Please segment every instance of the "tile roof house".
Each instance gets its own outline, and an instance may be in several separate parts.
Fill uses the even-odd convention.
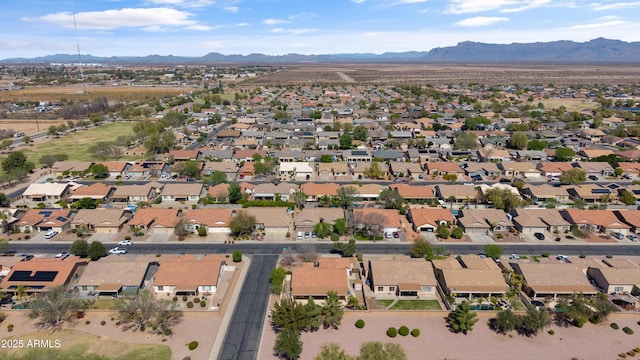
[[[210,162],[205,162],[203,170],[204,175],[210,175],[216,172],[221,172],[225,174],[228,181],[232,181],[236,179],[239,169],[235,162],[214,162],[208,161]]]
[[[538,170],[535,164],[526,160],[525,162],[504,162],[498,163],[498,167],[502,170],[502,174],[505,176],[520,177],[528,178],[535,177],[539,177],[541,174],[540,170]]]
[[[3,289],[8,292],[17,292],[18,286],[23,286],[26,293],[40,293],[49,291],[52,287],[59,286],[67,286],[71,281],[74,275],[80,267],[87,264],[87,260],[75,256],[71,256],[64,260],[57,258],[34,258],[28,261],[23,261],[15,263],[7,275],[0,283]]]
[[[352,180],[360,180],[369,178],[365,173],[367,169],[371,167],[371,163],[359,162],[361,163],[356,163],[351,165],[352,169]],[[390,167],[388,164],[381,162],[375,162],[380,170],[381,178],[386,178],[390,173]]]
[[[256,229],[263,229],[268,233],[272,232],[277,233],[281,231],[288,231],[292,220],[292,216],[288,212],[286,207],[250,207],[238,211],[242,211],[254,216],[256,219]]]
[[[90,198],[94,200],[100,200],[104,202],[110,199],[111,195],[115,192],[116,188],[115,186],[97,182],[87,186],[76,187],[70,195],[68,200],[79,200],[83,198]]]
[[[288,201],[294,194],[299,191],[298,185],[292,183],[282,182],[278,184],[265,183],[261,183],[256,185],[253,191],[253,200],[275,200],[276,196],[279,195],[282,201]]]
[[[130,165],[127,161],[105,161],[103,162],[97,162],[97,164],[100,164],[106,166],[108,171],[109,171],[109,176],[113,177],[122,176],[126,171]]]
[[[141,230],[146,231],[149,233],[166,233],[173,234],[175,230],[176,226],[180,225],[181,221],[181,209],[157,208],[141,208],[136,211],[133,217],[127,224],[131,227],[137,227]]]
[[[76,176],[80,175],[87,172],[93,163],[94,162],[82,161],[56,161],[51,168],[52,173],[57,177],[62,177],[67,175]]]
[[[568,193],[573,200],[579,198],[589,203],[593,203],[606,202],[607,200],[611,201],[615,200],[617,196],[617,192],[608,187],[605,187],[598,184],[584,183],[580,185],[574,185],[568,189]]]
[[[429,162],[425,164],[425,169],[429,175],[433,175],[456,174],[460,177],[465,174],[463,170],[457,163],[453,162],[447,162],[441,161],[443,162]]]
[[[325,222],[333,225],[337,219],[345,218],[344,210],[340,208],[306,207],[295,213],[293,221],[294,221],[294,231],[299,232],[299,231],[306,232],[314,231],[315,225],[320,222]]]
[[[572,224],[577,225],[579,229],[592,232],[600,232],[604,233],[609,232],[619,232],[625,235],[629,233],[631,227],[619,219],[612,210],[593,210],[571,209],[563,209],[561,214],[565,220]]]
[[[339,184],[333,183],[317,183],[307,182],[309,183],[304,183],[300,186],[300,190],[307,195],[307,202],[317,202],[321,197],[325,196],[333,197],[337,196],[337,192],[340,186]]]
[[[534,299],[548,298],[551,297],[555,300],[559,296],[571,296],[575,294],[594,295],[598,293],[597,289],[592,286],[587,278],[585,269],[576,264],[562,262],[546,263],[536,263],[528,261],[515,261],[509,263],[515,272],[522,275],[526,282],[526,287],[525,292]]]
[[[454,202],[458,203],[471,202],[475,201],[478,197],[478,191],[475,186],[455,185],[444,184],[436,185],[436,194],[438,199],[449,202],[451,199],[455,199]]]
[[[539,205],[546,203],[566,203],[571,201],[570,196],[568,191],[570,187],[568,186],[555,186],[547,184],[534,185],[532,184],[527,184],[522,191],[522,195],[533,200],[533,202]]]
[[[41,202],[51,204],[56,202],[66,197],[70,192],[72,188],[72,185],[68,183],[57,183],[54,182],[50,183],[33,183],[28,186],[26,190],[22,193],[21,198],[33,202]]]
[[[539,169],[542,176],[551,177],[559,176],[563,174],[567,171],[573,169],[573,165],[569,162],[541,162],[537,164],[537,168]]]
[[[320,180],[334,180],[339,177],[345,177],[351,175],[351,171],[347,163],[343,162],[334,162],[330,163],[318,163],[318,175]]]
[[[146,202],[151,202],[157,197],[164,185],[157,183],[149,183],[142,185],[119,185],[111,197],[112,201],[115,202],[136,203],[141,201]]]
[[[570,230],[571,224],[565,220],[557,209],[527,209],[517,208],[511,211],[512,219],[515,229],[523,233],[531,234],[537,232],[542,232],[546,231],[563,233],[562,232]]]
[[[293,299],[303,302],[306,302],[310,297],[317,303],[322,303],[326,298],[327,293],[330,291],[336,292],[341,301],[345,303],[348,296],[350,294],[349,281],[350,276],[355,277],[351,269],[351,265],[349,259],[345,258],[320,258],[314,263],[303,263],[302,266],[296,266],[291,269],[291,273],[290,292]]]
[[[411,178],[415,180],[419,180],[424,179],[424,171],[419,163],[405,162],[391,162],[389,165],[390,169],[390,173],[397,178],[401,178],[406,177]],[[432,162],[432,164],[437,162]]]
[[[623,173],[624,174],[628,174],[634,176],[640,176],[640,163],[632,162],[618,162],[616,167],[622,169]]]
[[[187,254],[180,256],[163,258],[160,262],[159,267],[152,280],[154,293],[160,298],[169,298],[176,295],[187,295],[210,294],[216,292],[224,272],[227,271],[233,271],[235,267],[227,265],[225,257],[221,255],[216,255],[210,254],[197,257]]]
[[[620,267],[616,266],[610,267],[589,267],[587,270],[587,275],[597,284],[598,288],[603,289],[608,294],[628,294],[634,296],[640,295],[640,268],[637,266],[628,266]]]
[[[169,151],[169,155],[170,159],[171,157],[176,161],[190,161],[188,160],[196,161],[200,155],[201,154],[200,150],[196,149],[193,150],[183,149],[178,150],[174,149]]]
[[[410,208],[407,214],[408,219],[412,222],[413,228],[415,231],[424,232],[435,232],[439,225],[447,226],[455,222],[455,220],[450,210],[437,207],[433,208],[430,207],[426,208]]]
[[[354,224],[356,229],[368,229],[375,234],[381,234],[389,232],[398,232],[401,226],[398,211],[394,209],[361,208],[360,208],[353,209]]]
[[[55,230],[61,232],[69,229],[72,215],[72,211],[68,209],[36,209],[29,209],[19,221],[15,223],[14,228],[21,231],[42,231]]]
[[[429,199],[434,200],[436,199],[435,191],[431,186],[421,185],[412,185],[401,183],[393,183],[389,185],[390,189],[394,190],[401,196],[406,200],[410,201],[418,201],[425,200]]]
[[[615,210],[614,213],[618,218],[631,227],[630,230],[632,233],[636,233],[640,232],[640,210]]]
[[[486,297],[505,295],[509,289],[500,269],[493,267],[487,262],[483,263],[479,262],[473,267],[463,267],[459,261],[452,257],[441,260],[432,260],[436,278],[440,287],[445,294],[460,298]],[[487,260],[494,262],[490,259],[480,259]]]
[[[294,181],[295,180],[310,180],[315,172],[315,167],[311,164],[307,162],[281,162],[279,165],[278,173],[281,180],[285,181],[290,180]]]
[[[109,208],[100,208],[96,209],[80,209],[71,221],[70,225],[72,229],[86,229],[86,230],[98,233],[116,233],[123,229],[124,225],[131,216],[131,212],[125,209]]]
[[[235,214],[235,210],[228,208],[202,208],[198,209],[192,209],[187,212],[184,218],[184,225],[186,230],[197,234],[200,227],[204,227],[207,234],[216,233],[221,233],[230,234],[231,232],[229,225],[232,218]]]
[[[614,172],[613,167],[609,163],[605,162],[584,162],[580,161],[582,162],[577,162],[573,164],[573,166],[581,169],[586,172],[587,175],[606,176],[613,176]]]
[[[392,258],[370,258],[366,261],[368,270],[367,275],[368,283],[376,299],[394,299],[398,296],[402,299],[437,299],[437,288],[438,284],[432,266],[427,262],[422,259],[413,259],[406,257],[394,257]]]
[[[206,193],[206,189],[202,183],[167,183],[163,188],[160,195],[163,201],[195,202],[198,202]]]
[[[465,209],[461,211],[461,217],[457,218],[459,226],[463,229],[465,233],[485,233],[489,231],[496,232],[501,232],[508,231],[514,226],[507,216],[502,210],[494,209]]]
[[[99,296],[117,296],[120,294],[124,295],[135,296],[139,290],[142,290],[145,284],[145,278],[149,271],[151,263],[147,261],[132,260],[120,257],[107,257],[97,261],[93,261],[89,262],[82,273],[79,277],[76,284],[76,288],[79,294],[86,295],[96,294]]]

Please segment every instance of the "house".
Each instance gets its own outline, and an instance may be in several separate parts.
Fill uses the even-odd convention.
[[[187,212],[184,218],[184,227],[189,232],[198,233],[200,227],[204,227],[206,230],[206,234],[219,233],[230,234],[231,230],[229,227],[230,222],[235,214],[235,210],[228,208],[202,208],[200,209],[192,209]]]
[[[197,149],[190,150],[186,149],[173,149],[169,151],[168,156],[177,162],[184,161],[197,161],[200,155],[201,155],[201,151]]]
[[[311,298],[315,302],[321,304],[326,300],[327,293],[331,291],[335,292],[342,303],[346,305],[347,297],[351,294],[356,294],[349,287],[349,282],[350,278],[355,278],[349,258],[324,258],[320,257],[315,263],[302,263],[302,266],[296,266],[291,269],[291,273],[290,292],[293,299],[305,303]]]
[[[333,225],[337,219],[345,218],[344,210],[340,208],[305,207],[300,211],[295,213],[293,221],[294,231],[299,232],[311,232],[315,230],[315,225],[321,222],[324,222]]]
[[[466,175],[472,178],[474,177],[478,177],[482,178],[486,177],[491,178],[496,178],[500,176],[501,172],[496,163],[490,162],[479,163],[477,162],[467,162],[464,166],[464,170]]]
[[[277,197],[283,201],[288,201],[293,198],[294,194],[299,191],[298,185],[286,182],[282,182],[278,184],[265,183],[261,183],[256,185],[253,191],[253,200],[276,200]]]
[[[209,254],[198,257],[187,254],[181,256],[162,258],[157,271],[152,278],[153,290],[158,298],[169,298],[173,296],[185,295],[211,294],[216,292],[225,271],[234,271],[236,267],[227,265],[226,258],[222,255],[217,255]]]
[[[380,162],[375,162],[376,165],[371,165],[374,163],[368,163],[363,162],[357,163],[352,165],[352,180],[360,180],[370,178],[366,174],[368,170],[371,166],[377,166],[380,170],[380,176],[377,178],[385,178],[389,176],[390,172],[390,167],[388,164]]]
[[[43,293],[49,291],[52,287],[69,285],[77,271],[83,266],[87,264],[87,260],[74,256],[63,260],[59,258],[34,258],[28,261],[23,261],[15,263],[7,275],[0,284],[5,292],[10,292],[17,293],[18,287],[22,286],[26,294]]]
[[[334,180],[339,177],[345,177],[350,176],[351,172],[347,163],[343,162],[333,162],[329,163],[318,163],[318,174],[319,180],[323,180],[325,181],[330,180]]]
[[[469,264],[475,265],[470,267],[466,263],[464,267],[456,258],[449,257],[441,260],[431,260],[439,286],[446,295],[461,298],[465,298],[470,299],[476,297],[490,298],[492,296],[500,296],[504,295],[508,292],[509,288],[498,265],[494,263],[492,259],[485,258],[473,263],[467,260]]]
[[[619,219],[631,227],[630,230],[631,233],[636,233],[640,232],[640,210],[615,210],[614,213],[617,217]]]
[[[203,171],[204,175],[208,176],[216,172],[220,172],[226,174],[226,181],[233,181],[236,179],[239,169],[236,163],[232,162],[209,162],[204,163]]]
[[[571,224],[565,220],[557,209],[537,209],[515,208],[510,213],[515,229],[526,234],[531,234],[544,231],[562,233],[570,230]]]
[[[373,159],[371,151],[369,150],[357,149],[359,150],[344,150],[342,154],[342,159],[350,164],[359,163],[370,163]]]
[[[585,148],[577,152],[577,155],[581,156],[583,158],[587,161],[588,161],[604,156],[612,155],[614,152],[611,150],[607,149],[603,149],[591,148],[587,149]]]
[[[19,221],[15,223],[14,228],[20,231],[31,231],[29,232],[55,230],[59,232],[68,230],[70,226],[72,211],[68,209],[59,209],[35,208],[33,209],[29,209]]]
[[[539,205],[548,204],[562,204],[570,202],[569,187],[567,186],[558,186],[558,187],[547,184],[534,185],[528,184],[522,189],[522,195],[533,200],[533,202]]]
[[[436,201],[436,197],[434,189],[430,186],[422,185],[412,185],[401,183],[393,183],[389,185],[389,188],[395,191],[406,200],[410,202]]]
[[[93,261],[89,262],[82,273],[79,277],[75,286],[79,294],[84,295],[93,295],[115,297],[119,295],[124,295],[133,296],[137,295],[138,291],[143,289],[145,285],[145,280],[151,268],[152,263],[145,261],[132,260],[125,258],[109,256],[99,261]]]
[[[234,160],[237,162],[254,162],[254,157],[257,159],[263,159],[267,156],[267,152],[265,150],[241,149],[236,149],[234,155]]]
[[[436,186],[436,195],[438,199],[444,202],[445,201],[452,203],[462,204],[463,203],[469,204],[469,203],[477,201],[478,197],[478,191],[475,186],[456,185],[440,184]]]
[[[527,261],[514,261],[509,263],[517,274],[521,274],[524,278],[526,282],[525,291],[533,300],[549,298],[556,300],[558,296],[565,297],[577,294],[592,295],[596,295],[598,292],[590,283],[583,268],[578,264],[563,262],[552,262],[538,263]]]
[[[450,210],[441,208],[410,208],[407,214],[408,218],[412,223],[414,230],[420,232],[435,232],[439,225],[448,226],[456,221],[455,220]]]
[[[537,169],[536,165],[529,161],[523,162],[504,162],[498,163],[498,166],[504,176],[517,177],[522,177],[526,178],[539,177],[541,174],[540,170]]]
[[[122,230],[125,224],[131,216],[130,211],[124,209],[110,208],[100,208],[96,209],[80,209],[71,221],[70,225],[72,229],[84,230],[99,233],[116,233]]]
[[[176,226],[179,226],[181,222],[181,210],[177,209],[163,208],[139,208],[136,212],[128,224],[132,228],[136,227],[143,231],[150,233],[174,234]]]
[[[227,202],[229,195],[229,183],[221,183],[216,185],[210,186],[207,191],[207,196],[211,196],[214,201],[219,202]],[[250,197],[254,189],[254,185],[249,183],[244,182],[240,183],[239,182],[241,193],[249,197]]]
[[[623,174],[626,174],[637,177],[640,177],[640,163],[632,162],[618,162],[616,167],[622,169]]]
[[[14,226],[25,214],[26,210],[22,209],[0,208],[0,214],[7,217],[2,220],[2,225],[0,228],[0,232],[5,233],[13,230]]]
[[[57,161],[52,165],[51,170],[55,177],[60,178],[68,176],[80,176],[85,174],[93,164],[93,162],[83,161]]]
[[[134,175],[139,177],[144,176],[157,176],[161,174],[169,171],[170,166],[167,162],[161,161],[150,161],[137,162],[131,163],[129,167],[126,171],[127,174]]]
[[[605,266],[589,267],[587,270],[587,276],[597,284],[598,288],[603,289],[606,294],[628,294],[634,296],[640,295],[640,270],[639,266],[628,261],[626,265],[620,266]]]
[[[94,200],[98,200],[104,202],[108,201],[113,193],[114,193],[117,187],[110,185],[98,182],[96,182],[88,186],[84,186],[76,187],[69,196],[69,200],[76,201],[85,198],[90,198]]]
[[[256,217],[256,229],[264,230],[266,234],[273,234],[277,236],[283,235],[289,231],[292,218],[286,207],[250,207],[240,210]]]
[[[27,258],[22,256],[0,256],[0,277],[4,278],[5,277],[6,277],[15,264],[22,261],[26,261]],[[1,284],[1,279],[0,282]]]
[[[586,183],[579,185],[575,185],[567,189],[571,199],[581,199],[589,203],[604,203],[613,201],[616,197],[617,192],[608,187],[603,186],[598,184],[593,184]]]
[[[519,199],[521,199],[520,193],[517,188],[509,184],[501,183],[494,183],[490,185],[482,183],[478,187],[478,191],[479,201],[489,203],[490,201],[487,196],[487,193],[493,190],[497,190],[503,192],[508,192],[515,196]]]
[[[118,185],[110,200],[115,203],[126,203],[149,202],[153,201],[157,197],[164,185],[156,182],[148,183],[142,185]]]
[[[573,225],[575,225],[581,230],[588,232],[599,232],[603,233],[614,232],[618,232],[624,235],[629,233],[631,226],[630,226],[619,219],[612,210],[593,210],[571,209],[565,209],[561,211],[562,217],[567,221]]]
[[[33,183],[28,186],[26,190],[22,193],[21,198],[28,201],[35,202],[40,202],[50,204],[55,203],[68,196],[72,188],[71,183],[56,183],[54,182],[50,183]]]
[[[419,163],[405,162],[391,162],[389,166],[390,168],[390,173],[397,178],[409,177],[415,180],[420,180],[424,179],[424,173],[420,164]]]
[[[326,196],[333,197],[337,196],[338,188],[339,190],[340,185],[335,183],[304,183],[300,186],[300,190],[307,196],[307,202],[317,202],[321,197]]]
[[[160,195],[163,201],[192,202],[197,203],[207,192],[203,184],[199,183],[168,183],[164,185],[164,186]]]
[[[502,210],[494,209],[465,209],[461,211],[461,217],[457,217],[458,225],[462,228],[465,233],[477,233],[500,232],[508,231],[514,226],[507,216]]]
[[[589,141],[593,143],[599,143],[601,140],[606,134],[602,130],[598,129],[584,128],[586,129],[582,129],[576,134],[580,137]]]
[[[359,201],[373,201],[377,200],[379,196],[383,189],[381,185],[370,183],[366,184],[359,184],[358,186],[352,185],[341,185],[341,187],[347,186],[351,186],[355,188],[357,192],[355,196]]]
[[[361,208],[360,208],[353,209],[354,224],[356,229],[367,229],[375,234],[391,233],[398,232],[401,227],[398,211],[394,209]]]
[[[573,169],[573,165],[568,162],[541,162],[537,164],[537,167],[540,172],[542,176],[551,177],[558,177],[563,174],[569,170]]]
[[[429,263],[421,259],[412,259],[408,257],[394,257],[385,258],[370,258],[366,263],[368,268],[367,275],[368,284],[376,299],[396,299],[398,296],[401,299],[437,299],[437,289],[438,283],[432,268]]]
[[[285,181],[288,180],[295,181],[310,180],[314,174],[314,166],[307,162],[281,162],[279,165],[278,173],[281,180]]]
[[[115,178],[123,176],[126,172],[130,165],[128,162],[124,161],[105,161],[96,163],[102,165],[106,166],[110,177],[114,177]]]
[[[488,145],[488,146],[481,149],[477,150],[477,155],[481,162],[507,162],[511,161],[511,156],[508,150],[502,149],[498,149]]]
[[[605,162],[585,162],[581,161],[573,164],[573,166],[581,169],[585,172],[587,176],[614,176],[614,169],[609,163]]]
[[[249,180],[253,178],[256,174],[255,169],[254,162],[250,161],[245,161],[242,165],[239,171],[238,178],[241,179]]]

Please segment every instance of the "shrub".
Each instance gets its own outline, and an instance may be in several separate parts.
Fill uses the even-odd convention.
[[[365,324],[364,320],[360,319],[355,322],[355,326],[360,329],[364,327],[365,325]]]
[[[76,313],[76,317],[77,319],[81,319],[84,318],[85,314],[85,312],[81,310]]]
[[[0,312],[0,323],[4,321],[6,318],[6,314],[4,312]]]
[[[200,305],[202,308],[206,307],[206,301],[202,300],[201,302],[200,300]]]
[[[242,260],[242,251],[238,250],[234,250],[232,254],[233,262],[241,262]]]
[[[202,237],[207,236],[207,230],[204,226],[200,226],[198,229],[198,235]]]
[[[85,323],[87,325],[88,325],[92,322],[90,320],[86,320]]]
[[[198,342],[196,341],[191,341],[188,345],[189,350],[195,350],[198,346]]]
[[[182,301],[186,302],[188,300],[187,296],[183,296],[182,299]]]
[[[623,327],[622,331],[629,335],[633,334],[634,332],[631,328],[627,327]]]
[[[106,321],[104,320],[103,320],[99,323],[103,326],[106,325]]]
[[[8,332],[12,332],[14,328],[14,324],[8,324],[7,328]]]
[[[161,255],[162,254],[158,253],[154,256],[159,257],[161,257]]]
[[[613,256],[611,254],[607,254],[606,257],[606,258],[611,259]]]
[[[499,233],[499,234],[496,235],[496,238],[499,239],[503,239],[504,237],[504,235]]]
[[[547,252],[546,252],[542,254],[542,257],[547,258],[549,257],[549,253]]]
[[[411,335],[414,337],[419,337],[420,333],[420,330],[417,328],[416,328],[411,331]]]
[[[174,296],[172,300],[173,302],[177,302],[178,301],[178,297],[176,296]]]
[[[193,302],[190,301],[186,303],[187,308],[193,308]]]
[[[25,240],[29,240],[30,239],[30,235],[26,235],[25,238]]]
[[[554,335],[555,333],[555,331],[553,330],[549,330],[548,333],[550,335]]]
[[[197,205],[198,204],[192,204],[191,207],[192,209],[196,209]]]
[[[339,240],[339,236],[338,235],[334,233],[335,234],[332,234],[330,239],[334,242]]]
[[[129,235],[127,235],[123,238],[126,240],[131,240],[131,236]]]
[[[194,303],[199,303],[200,302],[200,298],[197,297],[193,299],[193,303],[196,304]]]
[[[409,333],[409,328],[403,325],[398,330],[398,334],[402,336],[407,336]]]
[[[627,354],[625,353],[620,353],[619,356],[621,358],[626,358],[627,356]]]
[[[388,336],[392,338],[395,338],[397,335],[397,329],[394,327],[390,327],[390,329],[389,327],[386,333],[387,335]]]
[[[614,322],[615,323],[611,323],[610,326],[612,329],[616,330],[620,329],[619,328],[618,324]]]
[[[583,259],[587,257],[586,256],[585,254],[581,254],[580,253],[579,258]]]

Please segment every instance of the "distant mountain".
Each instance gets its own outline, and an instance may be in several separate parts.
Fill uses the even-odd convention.
[[[310,55],[293,54],[279,55],[249,54],[250,55],[210,53],[200,57],[192,57],[152,55],[137,57],[99,57],[88,55],[81,55],[82,63],[123,64],[238,64],[280,64],[303,63],[364,63],[387,62],[432,63],[444,62],[467,63],[521,63],[525,62],[550,63],[571,63],[610,62],[627,63],[640,62],[640,42],[629,42],[600,38],[582,43],[570,41],[500,44],[491,44],[467,41],[448,47],[435,48],[427,52],[392,52],[380,54],[364,53],[342,54]],[[70,63],[79,63],[78,55],[56,54],[34,58],[15,58],[0,60],[0,64]]]

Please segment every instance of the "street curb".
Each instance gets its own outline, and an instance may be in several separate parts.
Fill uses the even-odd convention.
[[[243,286],[249,268],[251,264],[251,257],[243,254],[243,266],[238,279],[234,287],[231,297],[229,297],[230,303],[226,309],[219,329],[208,360],[215,360],[219,357],[223,342],[226,337],[230,321],[236,306],[239,293]],[[222,304],[223,306],[227,306],[227,304]]]

